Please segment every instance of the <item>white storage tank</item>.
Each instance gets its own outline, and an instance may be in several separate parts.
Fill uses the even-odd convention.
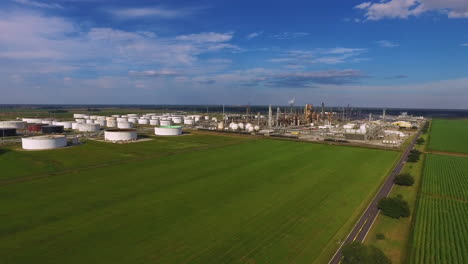
[[[239,125],[234,123],[234,124],[231,125],[231,129],[234,131],[237,131],[239,129]]]
[[[148,125],[149,124],[149,120],[147,119],[138,119],[138,124],[143,125]]]
[[[22,118],[22,121],[26,122],[30,124],[41,124],[43,120],[44,119],[38,118]]]
[[[78,130],[78,125],[80,124],[75,122],[73,123],[72,124],[72,129],[74,130]]]
[[[121,117],[119,116],[121,115],[112,115],[112,117],[117,118]]]
[[[160,120],[160,125],[163,126],[172,126],[172,120],[164,119],[166,120]]]
[[[110,120],[107,120],[107,127],[117,127],[117,121],[112,119],[108,119]]]
[[[150,125],[155,126],[159,126],[160,124],[160,123],[159,119],[151,119],[150,121],[149,119]]]
[[[239,129],[244,130],[245,127],[243,123],[238,123],[238,125]]]
[[[179,116],[175,116],[171,118],[173,119],[172,120],[174,124],[181,124],[183,121],[183,117]]]
[[[252,126],[248,126],[247,128],[246,126],[246,130],[249,132],[253,132],[254,131],[254,127]]]
[[[78,130],[82,132],[95,132],[100,131],[100,125],[98,124],[79,124],[78,126]]]
[[[53,125],[62,126],[65,128],[63,129],[72,129],[72,123],[74,122],[69,121],[65,121],[59,122],[55,121],[57,122],[53,122]]]
[[[75,119],[76,122],[80,124],[86,123],[86,120],[84,119]]]
[[[138,119],[133,117],[129,117],[131,118],[128,118],[128,122],[133,123],[134,123],[134,124],[138,122]]]
[[[106,127],[107,125],[107,121],[105,120],[101,120],[97,119],[96,121],[95,119],[95,124],[98,124],[102,127]]]
[[[117,127],[122,129],[126,129],[133,128],[133,123],[127,122],[117,122]]]
[[[94,124],[94,120],[90,119],[86,119],[86,124]]]
[[[192,119],[184,119],[184,124],[187,125],[194,125],[195,123],[196,122]]]
[[[0,128],[9,128],[22,129],[26,129],[27,127],[27,122],[23,121],[3,121],[1,122],[0,123]]]
[[[120,117],[115,119],[117,120],[115,121],[120,122],[128,122],[128,118],[124,117]]]
[[[204,119],[208,121],[209,120],[209,116],[204,116]]]
[[[41,150],[54,149],[63,147],[67,146],[67,140],[66,136],[60,135],[49,135],[45,136],[39,136],[26,138],[22,138],[22,145],[23,149],[30,150]]]
[[[159,127],[155,127],[155,135],[168,136],[172,136],[181,135],[182,133],[182,127],[180,126],[161,126]]]
[[[104,135],[105,133],[105,140],[110,141],[116,142],[121,141],[127,141],[136,140],[137,138],[137,131],[134,129],[107,129],[109,130],[105,130]]]
[[[260,128],[257,124],[255,127],[254,125],[254,129],[256,132],[260,131]]]
[[[84,119],[85,115],[86,114],[73,114],[73,117],[76,119]]]
[[[128,117],[135,117],[135,118],[139,116],[138,114],[127,114]]]

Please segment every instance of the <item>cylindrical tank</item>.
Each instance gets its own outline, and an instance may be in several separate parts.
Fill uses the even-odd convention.
[[[76,119],[83,119],[85,115],[86,114],[73,114],[73,117]]]
[[[86,124],[94,124],[94,120],[90,119],[86,119]]]
[[[110,129],[105,131],[105,140],[112,141],[127,141],[136,140],[137,138],[137,131],[134,129]]]
[[[95,124],[98,124],[102,127],[106,127],[107,123],[107,121],[105,120],[101,120],[97,119],[96,121],[95,119]]]
[[[7,137],[14,136],[18,135],[16,133],[16,128],[0,128],[0,138],[3,137]]]
[[[80,124],[86,123],[86,120],[84,119],[75,119],[76,122]]]
[[[219,122],[217,126],[217,129],[220,130],[224,130],[224,122]]]
[[[127,114],[128,117],[132,117],[136,118],[140,115],[136,114]]]
[[[254,125],[254,129],[256,132],[260,131],[260,128],[257,124],[255,127]]]
[[[195,123],[193,119],[184,119],[184,124],[187,125],[194,125]]]
[[[79,124],[75,122],[73,123],[72,124],[72,128],[73,130],[77,130],[78,128],[78,126]]]
[[[118,122],[117,125],[118,128],[125,129],[131,128],[133,127],[133,123],[127,122]]]
[[[107,120],[107,127],[112,127],[110,128],[117,127],[117,121],[115,120]]]
[[[112,115],[112,117],[116,118],[120,118],[120,115]]]
[[[130,117],[129,119],[128,117],[128,122],[133,123],[134,124],[138,122],[138,119],[134,117]]]
[[[183,117],[179,116],[175,116],[171,118],[173,119],[172,120],[174,124],[181,124],[183,121]]]
[[[100,121],[104,120],[107,120],[107,117],[105,116],[97,116],[97,120],[102,120]]]
[[[51,125],[46,125],[41,128],[42,133],[47,134],[63,133],[64,132],[64,128],[63,126]]]
[[[74,123],[70,121],[66,121],[58,122],[57,121],[52,123],[54,124],[52,125],[63,126],[64,129],[72,129],[72,123]]]
[[[92,115],[88,118],[92,120],[97,120],[97,116],[93,115]]]
[[[98,124],[79,124],[78,126],[78,130],[82,132],[95,132],[100,131],[100,125]]]
[[[163,126],[172,126],[172,120],[167,120],[167,119],[165,120],[160,120],[160,125]]]
[[[46,136],[41,136],[25,138],[22,138],[22,145],[23,149],[32,150],[42,150],[59,148],[67,146],[67,140],[66,136],[60,135],[48,135]]]
[[[124,117],[118,117],[120,118],[116,118],[117,122],[128,122],[128,118]]]
[[[33,132],[39,132],[41,131],[43,126],[44,126],[46,125],[41,123],[39,124],[29,124],[28,127],[28,131]]]
[[[160,123],[159,119],[152,119],[148,122],[150,122],[150,125],[155,126],[159,126],[160,124]]]
[[[161,126],[159,127],[155,127],[155,135],[168,136],[172,136],[181,135],[182,133],[182,127],[180,126]]]
[[[30,124],[41,124],[43,119],[39,118],[22,118],[22,121],[26,122]]]
[[[49,125],[53,125],[53,122],[55,121],[51,120],[42,120],[42,124]]]
[[[148,125],[149,124],[149,120],[147,119],[138,119],[138,124],[143,125]]]
[[[27,127],[27,123],[24,121],[3,121],[1,122],[0,123],[0,128],[9,128],[22,129],[26,129]]]

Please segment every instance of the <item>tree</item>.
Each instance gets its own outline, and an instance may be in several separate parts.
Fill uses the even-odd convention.
[[[382,212],[385,215],[393,218],[408,217],[409,217],[410,213],[410,211],[408,203],[404,200],[403,200],[401,196],[396,196],[398,197],[388,198],[390,197],[382,198],[378,203],[378,207]]]
[[[416,144],[420,145],[424,145],[425,141],[425,139],[423,138],[419,138],[418,140],[417,138]]]
[[[342,249],[343,258],[341,263],[346,264],[391,264],[390,260],[381,250],[374,246],[366,246],[359,242],[355,241],[354,242],[344,245]]]
[[[414,183],[414,179],[410,174],[406,173],[402,174],[401,174],[395,177],[394,182],[395,184],[405,186],[412,186]]]
[[[410,162],[415,162],[419,161],[420,156],[421,152],[418,150],[412,149],[414,150],[411,150],[408,156],[407,161]]]

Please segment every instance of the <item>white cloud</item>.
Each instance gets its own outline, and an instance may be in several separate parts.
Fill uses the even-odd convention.
[[[248,39],[252,39],[258,37],[262,34],[264,33],[262,32],[254,32],[249,34],[245,37]]]
[[[37,1],[27,0],[13,0],[13,2],[20,4],[38,8],[44,8],[55,9],[59,9],[63,8],[62,6],[56,3],[46,3]]]
[[[204,32],[206,33],[202,33],[194,34],[177,36],[176,39],[179,40],[188,41],[192,41],[197,43],[212,42],[225,42],[230,41],[233,37],[233,32],[227,33],[226,33]]]
[[[364,59],[358,57],[367,51],[367,49],[361,48],[351,48],[337,47],[335,48],[324,49],[306,50],[292,50],[285,53],[282,57],[278,58],[274,58],[269,60],[270,62],[279,63],[288,63],[285,66],[292,64],[297,66],[298,65],[323,64],[327,64],[332,65],[350,62],[358,62]]]
[[[195,11],[195,9],[170,9],[159,7],[146,7],[144,8],[132,8],[116,9],[112,9],[108,10],[113,16],[120,18],[136,18],[147,17],[167,19],[181,18],[186,17],[192,15]]]
[[[272,38],[284,40],[290,39],[294,39],[302,37],[305,37],[309,35],[309,33],[305,32],[281,32],[283,33],[276,34],[271,36]]]
[[[369,20],[394,19],[406,19],[412,16],[418,16],[424,13],[435,11],[442,13],[446,13],[449,18],[468,18],[468,1],[464,0],[383,0],[385,1],[373,2],[364,2],[354,7],[357,9],[364,10],[366,19]]]
[[[380,40],[376,42],[376,43],[382,47],[387,48],[394,48],[399,46],[399,44],[386,40]]]
[[[179,73],[175,71],[171,70],[164,69],[162,70],[155,70],[137,71],[129,71],[129,75],[132,76],[151,77],[171,77],[179,75]]]
[[[468,43],[463,43],[465,44],[461,44],[462,47],[468,47]]]

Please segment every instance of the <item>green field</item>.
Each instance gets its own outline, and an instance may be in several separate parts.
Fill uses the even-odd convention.
[[[266,263],[326,263],[345,236],[399,156],[397,152],[253,138],[198,135],[188,135],[174,138],[155,138],[151,141],[121,145],[90,141],[83,145],[59,150],[40,152],[28,152],[11,149],[0,151],[0,220],[0,263]]]
[[[418,207],[411,248],[410,263],[422,264],[441,263],[468,263],[468,158],[436,155],[427,155],[425,166],[424,177]]]
[[[432,121],[432,125],[431,134],[429,145],[429,149],[437,151],[451,152],[468,153],[468,119],[460,120],[447,120],[437,119]]]

